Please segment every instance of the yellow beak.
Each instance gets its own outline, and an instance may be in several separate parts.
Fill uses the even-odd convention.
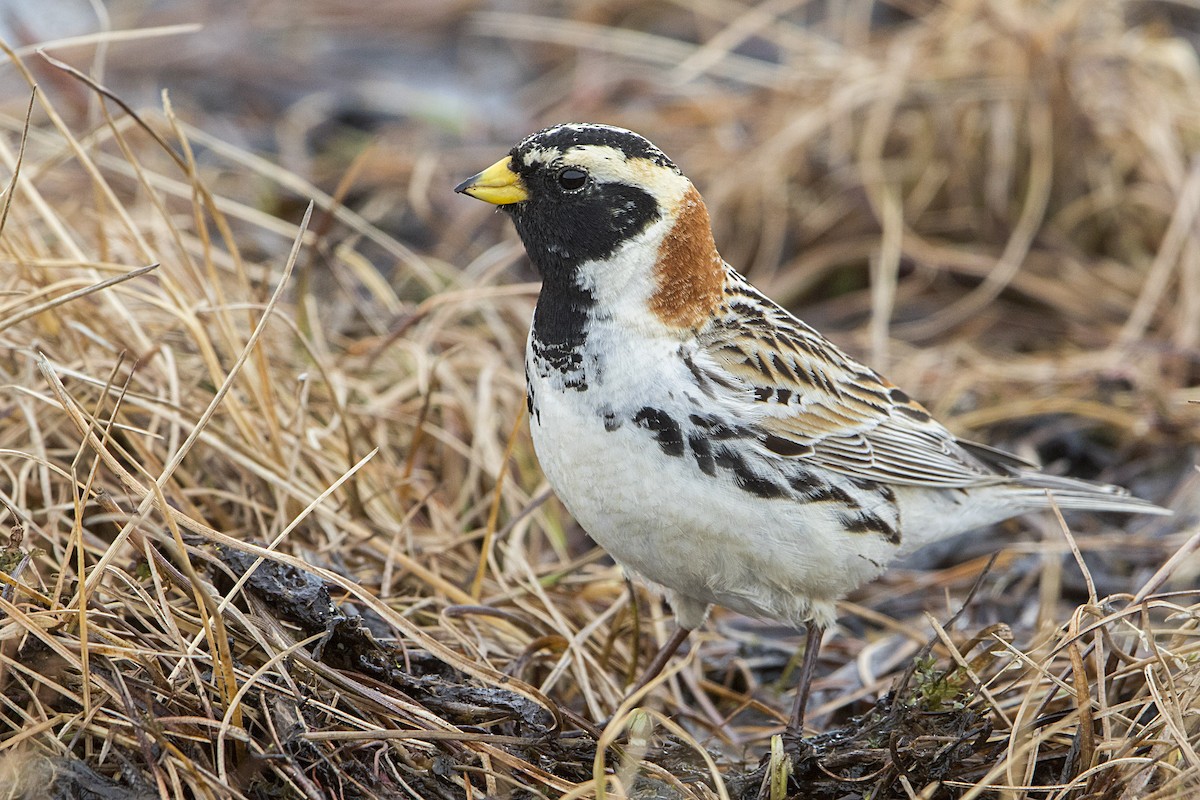
[[[462,193],[495,205],[503,205],[521,202],[529,199],[529,194],[519,175],[511,169],[511,157],[507,156],[501,160],[455,187],[454,192]]]

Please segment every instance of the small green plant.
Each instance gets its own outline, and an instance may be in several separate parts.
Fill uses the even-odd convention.
[[[923,711],[932,712],[963,709],[968,699],[963,691],[965,673],[960,666],[947,671],[940,670],[936,659],[931,654],[917,658],[914,674],[914,688],[912,694],[918,708]]]

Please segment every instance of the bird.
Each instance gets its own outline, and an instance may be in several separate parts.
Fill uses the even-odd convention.
[[[499,161],[455,187],[455,191],[496,206],[508,216],[542,280],[524,355],[528,414],[534,449],[548,482],[576,521],[622,567],[663,592],[678,624],[635,686],[639,689],[656,676],[714,605],[807,630],[804,656],[787,734],[803,736],[806,705],[823,633],[836,619],[835,602],[923,545],[1046,507],[1151,514],[1171,513],[1118,487],[1048,474],[1021,457],[957,437],[904,391],[766,296],[723,260],[717,249],[704,200],[679,167],[643,135],[599,123],[564,123],[527,136]]]

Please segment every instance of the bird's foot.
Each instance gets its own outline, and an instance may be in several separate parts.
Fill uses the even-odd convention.
[[[804,732],[802,728],[796,728],[789,726],[782,735],[783,744],[785,752],[797,760],[811,754],[813,747],[809,740],[804,737]]]

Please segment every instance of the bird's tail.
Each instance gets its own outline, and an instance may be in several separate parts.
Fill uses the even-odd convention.
[[[1014,476],[1012,485],[1015,492],[1034,509],[1048,508],[1053,505],[1065,510],[1082,510],[1163,515],[1170,515],[1172,511],[1132,495],[1122,487],[1051,475],[1029,470],[1018,470]]]

